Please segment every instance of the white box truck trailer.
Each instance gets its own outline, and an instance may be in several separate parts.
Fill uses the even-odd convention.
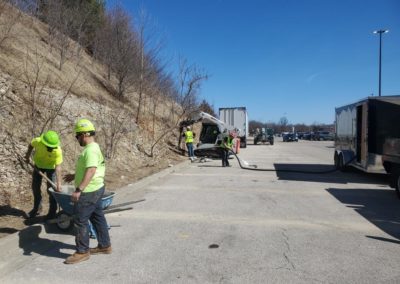
[[[247,145],[248,129],[248,117],[246,107],[231,107],[229,108],[219,108],[219,119],[225,123],[232,126],[236,131],[240,140],[240,147],[245,149]]]

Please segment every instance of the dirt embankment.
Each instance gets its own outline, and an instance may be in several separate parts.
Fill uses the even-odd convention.
[[[153,116],[149,98],[145,98],[139,125],[134,122],[137,95],[133,90],[125,100],[118,100],[111,95],[103,83],[107,75],[105,68],[83,51],[76,55],[76,43],[71,42],[68,58],[61,71],[58,67],[57,45],[49,45],[46,25],[27,15],[20,15],[18,22],[13,26],[11,36],[0,45],[0,222],[0,237],[17,231],[27,225],[24,219],[25,212],[32,208],[31,177],[31,170],[20,157],[25,155],[29,142],[43,130],[53,129],[59,132],[64,156],[62,167],[63,173],[73,173],[76,158],[81,150],[74,137],[73,126],[77,119],[84,117],[94,121],[96,128],[96,138],[102,148],[104,154],[108,156],[107,164],[106,185],[109,190],[116,190],[122,186],[128,184],[183,160],[184,158],[174,146],[177,142],[178,132],[174,130],[167,134],[155,148],[154,155],[150,156],[150,149],[154,142],[165,130],[166,122],[171,124],[171,102],[166,100],[157,107],[156,117]],[[123,125],[119,135],[112,135],[116,125]],[[7,21],[8,13],[1,13],[0,22]],[[46,195],[43,204],[47,205]],[[45,195],[45,189],[43,185],[42,191]],[[48,208],[44,207],[44,214]],[[9,13],[16,12],[11,9]]]

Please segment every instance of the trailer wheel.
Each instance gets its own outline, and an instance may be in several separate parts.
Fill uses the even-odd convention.
[[[346,172],[347,171],[347,167],[344,162],[344,158],[342,154],[339,154],[339,170],[343,172]]]
[[[64,231],[69,231],[73,226],[73,221],[71,217],[72,216],[66,213],[66,212],[62,210],[56,216],[57,220],[57,224],[56,222],[58,228]]]
[[[335,152],[334,157],[334,165],[337,170],[341,169],[340,168],[339,163],[339,154],[338,156],[337,152]]]

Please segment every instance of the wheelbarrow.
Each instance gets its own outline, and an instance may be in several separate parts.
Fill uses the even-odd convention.
[[[57,192],[51,187],[49,190],[59,205],[61,209],[57,214],[55,219],[49,220],[48,224],[49,223],[56,223],[57,227],[62,230],[66,231],[71,229],[73,225],[73,212],[74,204],[71,199],[71,194],[75,191],[75,187],[70,185],[62,185],[62,192]],[[115,192],[106,191],[102,198],[102,207],[105,211],[112,203],[113,197],[115,196]],[[96,233],[90,221],[89,222],[90,235],[92,238],[96,238]]]
[[[73,212],[74,204],[71,199],[71,194],[75,191],[75,187],[71,185],[62,185],[62,192],[57,192],[52,188],[48,189],[54,197],[61,208],[61,211],[57,213],[56,218],[48,221],[48,223],[55,223],[60,230],[66,231],[70,230],[73,226]],[[105,192],[102,198],[102,209],[105,214],[110,213],[123,211],[133,209],[133,207],[124,207],[132,204],[140,202],[145,201],[145,199],[135,200],[137,201],[131,201],[114,205],[111,205],[114,197],[116,193],[114,192],[105,191]],[[89,220],[89,234],[91,238],[96,238],[96,232],[93,226]],[[110,226],[107,227],[110,228]]]

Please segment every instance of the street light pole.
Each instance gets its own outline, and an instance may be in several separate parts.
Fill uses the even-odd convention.
[[[375,34],[379,34],[379,96],[381,96],[381,70],[382,52],[382,35],[383,33],[387,33],[390,31],[388,30],[379,30],[372,32]]]

